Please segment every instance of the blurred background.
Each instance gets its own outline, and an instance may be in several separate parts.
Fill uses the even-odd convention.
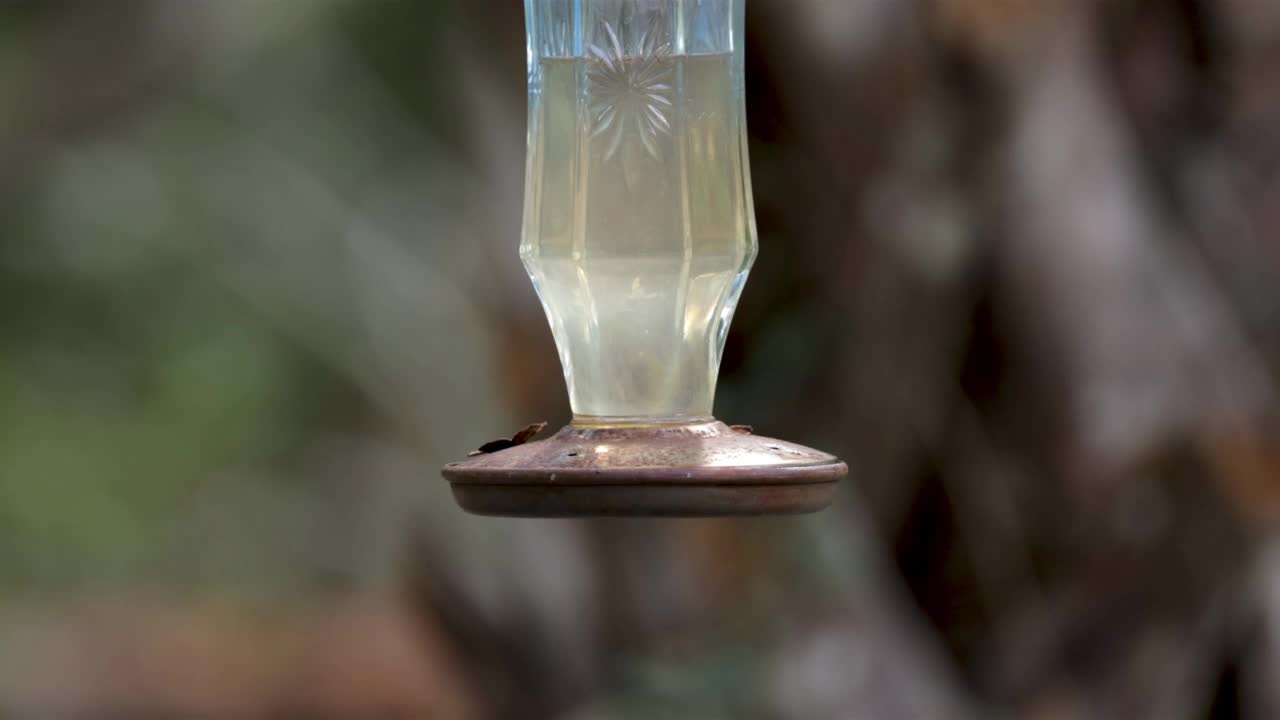
[[[121,0],[0,2],[0,718],[282,718],[607,719],[1280,718],[1280,212],[1280,3],[1262,0],[749,0],[748,62],[751,145],[762,250],[729,341],[717,411],[723,420],[840,453],[854,469],[833,510],[811,518],[738,521],[513,521],[468,517],[455,508],[438,466],[531,422],[569,420],[563,381],[548,327],[518,260],[526,119],[523,14],[510,0]]]

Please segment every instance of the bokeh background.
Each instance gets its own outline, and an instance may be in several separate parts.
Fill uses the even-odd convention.
[[[0,718],[20,718],[867,719],[1280,718],[1280,401],[1280,3],[1260,0],[749,0],[749,114],[762,252],[730,338],[717,412],[725,420],[841,453],[854,469],[834,509],[812,518],[739,521],[510,521],[468,517],[454,507],[438,466],[533,421],[569,419],[551,333],[516,257],[524,177],[525,79],[522,8],[509,0],[126,0],[73,2],[0,2]]]

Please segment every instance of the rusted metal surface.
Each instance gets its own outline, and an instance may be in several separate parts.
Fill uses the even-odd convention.
[[[542,432],[547,426],[548,422],[542,422],[529,425],[509,439],[505,438],[492,441],[483,445],[477,450],[470,453],[469,458],[501,451],[525,444]]]
[[[510,447],[446,466],[442,474],[453,484],[455,496],[465,509],[481,514],[547,517],[598,516],[693,516],[786,514],[818,511],[830,503],[837,481],[847,474],[847,466],[831,455],[793,443],[752,435],[717,421],[692,424],[612,427],[568,426],[549,439]]]

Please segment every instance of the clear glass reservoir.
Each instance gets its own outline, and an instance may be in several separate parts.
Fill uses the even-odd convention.
[[[529,56],[529,148],[522,258],[545,307],[561,355],[575,419],[579,425],[701,421],[711,418],[718,371],[726,334],[757,249],[745,131],[742,37],[744,0],[526,0]]]

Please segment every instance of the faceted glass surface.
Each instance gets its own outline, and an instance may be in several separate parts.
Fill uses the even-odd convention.
[[[544,304],[561,355],[575,416],[579,422],[613,423],[689,421],[710,418],[724,339],[757,249],[746,143],[742,48],[743,0],[526,0],[529,46],[530,123],[525,223],[521,255]]]

